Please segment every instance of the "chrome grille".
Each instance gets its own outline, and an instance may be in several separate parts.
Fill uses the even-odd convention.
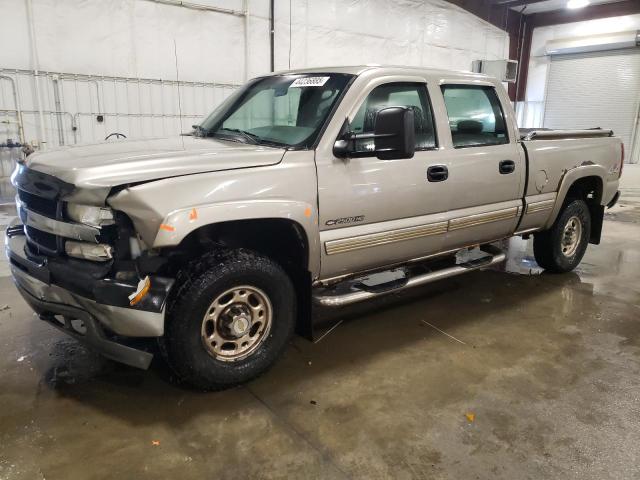
[[[64,199],[74,190],[74,186],[52,176],[28,169],[24,165],[20,165],[12,177],[12,181],[17,191],[16,202],[18,214],[24,226],[27,253],[37,256],[69,256],[79,259],[103,262],[112,259],[115,245],[118,237],[118,228],[115,222],[98,227],[74,221],[67,217]],[[95,248],[96,244],[106,252],[104,257],[98,257],[83,253],[82,244],[87,248]],[[64,247],[70,247],[71,251]]]
[[[21,164],[12,177],[12,182],[17,191],[16,205],[18,214],[23,223],[27,242],[27,248],[34,254],[52,256],[61,255],[64,251],[64,238],[31,225],[27,225],[30,211],[43,218],[55,221],[65,221],[62,217],[62,196],[68,194],[73,190],[73,186],[52,176],[31,170]]]
[[[58,244],[58,237],[52,234],[44,232],[28,226],[25,226],[25,232],[28,245],[37,253],[45,254],[51,256],[59,253]]]
[[[29,210],[51,218],[57,218],[58,201],[49,199],[32,194],[24,190],[18,190],[18,197],[21,202],[27,206]]]
[[[60,254],[64,251],[64,239],[58,236],[31,226],[27,225],[29,212],[34,212],[47,218],[57,219],[58,215],[58,202],[49,200],[18,189],[18,198],[16,202],[17,211],[20,218],[25,227],[25,232],[28,246],[32,252],[41,255],[53,256]]]

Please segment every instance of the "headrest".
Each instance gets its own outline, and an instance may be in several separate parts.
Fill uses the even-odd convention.
[[[483,124],[481,122],[474,120],[460,120],[457,125],[457,133],[473,134],[477,134],[482,133],[483,128]]]

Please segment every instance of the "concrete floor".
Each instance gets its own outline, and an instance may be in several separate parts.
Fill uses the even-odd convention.
[[[386,300],[333,314],[346,321],[316,345],[297,338],[271,372],[245,386],[219,393],[201,394],[177,387],[159,361],[147,373],[105,361],[35,318],[5,276],[0,284],[0,479],[159,479],[322,478],[581,479],[640,479],[640,186],[640,169],[627,168],[628,184],[620,206],[608,212],[602,245],[591,247],[577,272],[564,275],[542,275],[532,259],[529,242],[511,240],[506,271],[477,272]]]

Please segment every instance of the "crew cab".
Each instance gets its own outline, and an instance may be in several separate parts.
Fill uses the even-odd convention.
[[[254,78],[227,99],[188,134],[167,138],[119,141],[31,154],[12,175],[19,216],[6,231],[7,254],[17,289],[40,317],[111,358],[144,369],[150,365],[152,352],[131,346],[130,338],[157,338],[170,367],[186,382],[202,389],[221,389],[255,377],[272,365],[295,331],[312,336],[314,308],[336,308],[503,262],[506,256],[494,243],[507,237],[532,235],[535,257],[540,266],[551,272],[568,272],[579,264],[589,243],[599,244],[605,207],[616,203],[624,158],[623,144],[610,130],[519,130],[508,98],[500,81],[482,75],[411,67],[356,66],[289,71]],[[471,248],[474,255],[455,255]]]

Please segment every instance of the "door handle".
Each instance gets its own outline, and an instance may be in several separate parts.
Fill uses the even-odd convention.
[[[499,162],[499,170],[500,174],[509,174],[514,172],[515,170],[515,162],[511,160],[504,160]]]
[[[447,180],[448,176],[448,168],[444,165],[434,165],[427,168],[427,178],[429,182],[441,182]]]

